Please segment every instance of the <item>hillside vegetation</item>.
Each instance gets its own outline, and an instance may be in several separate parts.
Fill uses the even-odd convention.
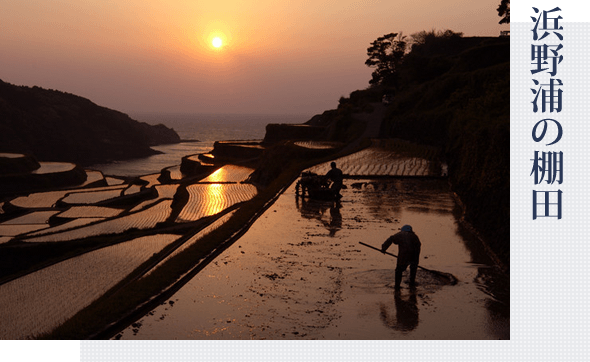
[[[440,147],[449,167],[449,175],[451,183],[465,205],[466,217],[484,236],[492,248],[504,263],[509,264],[509,155],[510,125],[509,102],[510,91],[509,76],[509,42],[506,38],[484,39],[464,50],[458,45],[459,54],[447,53],[450,47],[445,47],[445,42],[460,42],[464,39],[439,39],[434,38],[418,47],[422,52],[412,52],[405,60],[401,72],[407,79],[407,88],[397,92],[390,110],[390,115],[384,125],[385,135]],[[474,40],[465,39],[466,43]]]
[[[180,138],[175,131],[163,125],[154,126],[139,122],[120,112],[99,106],[84,98],[59,91],[11,85],[0,80],[0,152],[24,153],[34,155],[39,161],[63,161],[86,165],[102,162],[148,156],[157,153],[150,146],[161,144],[180,142]]]

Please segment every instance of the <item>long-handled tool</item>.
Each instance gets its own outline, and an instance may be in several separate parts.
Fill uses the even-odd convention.
[[[441,272],[434,270],[428,269],[418,265],[418,268],[434,274],[438,276],[442,277],[450,281],[451,284],[455,284],[457,283],[457,279],[452,274],[448,273]],[[379,248],[377,248],[371,245],[362,242],[358,242],[362,245],[370,248],[385,254],[398,258],[398,256],[394,254],[388,252],[384,252]]]

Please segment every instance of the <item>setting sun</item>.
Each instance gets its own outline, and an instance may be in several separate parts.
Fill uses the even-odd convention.
[[[212,43],[213,47],[218,48],[220,48],[223,44],[222,38],[216,37],[212,40]]]

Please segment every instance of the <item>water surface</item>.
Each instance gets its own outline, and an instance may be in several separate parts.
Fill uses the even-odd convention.
[[[116,338],[131,339],[509,339],[509,278],[500,272],[487,257],[478,241],[470,236],[457,222],[456,208],[445,181],[417,180],[378,182],[360,180],[347,182],[342,204],[319,202],[296,198],[293,186],[253,225],[245,235],[188,283],[168,301],[125,330]],[[421,266],[455,275],[459,281],[455,286],[442,283],[429,273],[419,269],[417,289],[410,289],[405,281],[400,292],[395,292],[392,286],[396,259],[360,245],[359,241],[379,247],[384,240],[405,224],[411,224],[422,241]],[[390,251],[397,254],[395,246]]]
[[[144,114],[131,115],[133,118],[150,124],[162,123],[176,131],[182,140],[188,140],[192,142],[182,142],[177,144],[154,146],[153,149],[162,153],[144,158],[92,165],[88,168],[102,171],[106,175],[131,176],[140,176],[152,173],[156,173],[169,166],[180,165],[182,157],[189,155],[211,152],[215,141],[230,140],[260,140],[264,138],[267,124],[272,123],[302,123],[310,119],[312,115],[260,115],[252,114],[248,115],[232,114]]]

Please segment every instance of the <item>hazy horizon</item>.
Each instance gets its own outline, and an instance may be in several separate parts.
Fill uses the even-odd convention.
[[[324,0],[293,3],[266,1],[251,3],[235,1],[203,2],[136,0],[121,2],[29,0],[19,2],[0,0],[2,31],[0,35],[0,79],[11,84],[60,90],[87,98],[99,105],[127,113],[294,114],[313,115],[336,107],[340,97],[367,87],[372,69],[365,66],[366,48],[378,37],[389,32],[403,32],[406,36],[422,30],[450,29],[468,36],[498,36],[501,30],[508,30],[510,26],[498,24],[497,8],[500,0],[439,2],[429,1],[399,2],[346,0],[336,4]],[[214,37],[219,37],[220,48],[211,44]]]

